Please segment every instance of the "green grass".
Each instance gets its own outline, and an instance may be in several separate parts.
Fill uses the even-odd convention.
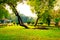
[[[2,28],[0,28],[0,40],[60,40],[60,29],[51,30],[47,30],[35,29],[25,29],[24,27],[18,26],[14,25],[16,26],[9,26]]]

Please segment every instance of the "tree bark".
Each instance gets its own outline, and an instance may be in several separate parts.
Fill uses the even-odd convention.
[[[36,27],[39,19],[40,17],[39,13],[40,15],[40,11],[35,12],[39,15],[37,15],[38,17],[36,20],[36,22],[34,26]]]
[[[14,12],[18,19],[18,23],[19,25],[24,27],[27,28],[28,28],[27,25],[24,24],[20,16],[15,7],[12,3],[8,3],[8,6],[9,4],[12,8],[13,12]]]
[[[38,26],[37,25],[39,18],[40,17],[38,17],[34,26]]]
[[[57,23],[56,21],[55,26],[58,26],[58,22]]]

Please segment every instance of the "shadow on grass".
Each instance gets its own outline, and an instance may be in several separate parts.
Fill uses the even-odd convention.
[[[0,26],[0,28],[4,28],[8,26]]]

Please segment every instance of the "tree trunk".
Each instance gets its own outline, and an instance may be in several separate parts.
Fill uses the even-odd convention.
[[[56,21],[55,26],[58,26],[58,22],[57,23]]]
[[[39,18],[40,17],[38,17],[34,26],[38,26],[37,25]]]
[[[9,4],[12,8],[13,12],[14,12],[18,19],[18,23],[19,25],[24,27],[27,28],[29,28],[25,25],[24,24],[20,16],[15,7],[12,3],[8,3],[8,6]]]

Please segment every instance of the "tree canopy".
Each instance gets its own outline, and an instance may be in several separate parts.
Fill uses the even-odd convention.
[[[8,19],[10,15],[8,11],[1,5],[0,6],[0,19],[6,18],[7,19]]]
[[[36,25],[38,21],[42,16],[42,15],[47,13],[44,11],[47,11],[50,16],[50,12],[51,14],[53,7],[54,9],[54,5],[56,2],[56,0],[28,0],[27,3],[27,4],[31,6],[32,10],[34,10],[34,11],[37,15],[38,16],[36,21]]]

